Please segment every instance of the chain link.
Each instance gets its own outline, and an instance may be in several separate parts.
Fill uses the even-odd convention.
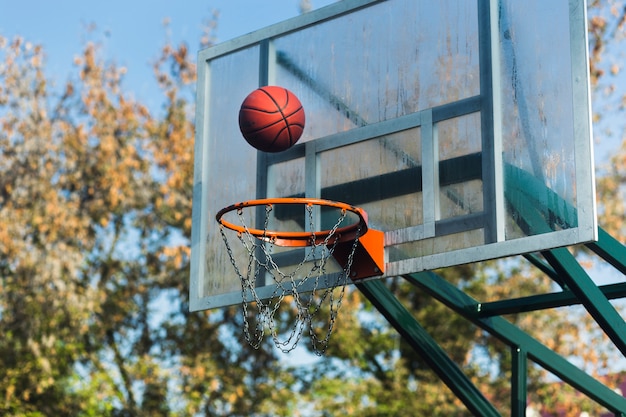
[[[295,349],[307,327],[313,351],[317,355],[323,355],[328,345],[344,297],[361,231],[361,225],[357,228],[355,237],[345,265],[335,281],[331,285],[327,280],[322,287],[320,281],[327,273],[327,264],[341,238],[337,231],[347,216],[347,211],[342,209],[339,218],[322,241],[316,244],[314,205],[306,204],[306,214],[311,234],[310,246],[301,262],[289,273],[284,273],[272,258],[273,243],[266,236],[273,205],[268,203],[265,207],[265,216],[263,224],[263,239],[258,239],[251,235],[242,208],[237,210],[238,219],[245,231],[237,233],[237,237],[247,254],[247,263],[244,274],[239,267],[224,228],[220,223],[220,232],[225,244],[229,259],[241,282],[243,329],[245,340],[255,349],[259,349],[267,332],[271,335],[275,346],[283,352],[287,353]],[[287,295],[292,295],[295,309],[295,318],[287,336],[281,339],[278,312]],[[271,275],[274,285],[273,293],[264,301],[256,292],[256,283],[261,273]],[[314,328],[314,318],[318,316],[325,304],[328,304],[329,312],[328,324],[324,336],[318,337]],[[256,322],[252,331],[250,315],[255,314]],[[305,274],[303,268],[308,262],[313,262],[311,267]],[[251,312],[251,304],[256,304],[256,313]],[[300,294],[300,289],[311,294],[306,295]],[[334,294],[337,288],[340,294]],[[301,272],[304,276],[300,278]]]

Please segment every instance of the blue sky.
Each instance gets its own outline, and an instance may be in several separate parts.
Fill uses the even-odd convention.
[[[297,15],[299,0],[106,0],[0,0],[0,36],[11,38],[18,35],[36,44],[42,44],[47,56],[47,75],[62,85],[73,70],[72,66],[73,58],[81,52],[88,32],[87,27],[94,23],[98,29],[94,38],[102,41],[104,56],[128,68],[124,86],[139,100],[151,102],[158,96],[150,65],[156,58],[167,37],[170,36],[174,43],[186,42],[194,56],[199,44],[203,25],[216,9],[219,13],[217,32],[218,42],[222,42]],[[596,161],[602,163],[606,157],[606,148],[596,146]],[[337,0],[309,0],[314,8],[323,7]],[[165,30],[163,22],[166,18],[170,20],[169,29]]]
[[[157,56],[168,35],[175,44],[185,41],[194,55],[199,45],[203,25],[215,10],[219,11],[217,34],[219,43],[297,15],[299,0],[185,0],[181,1],[165,0],[20,0],[0,0],[0,35],[10,39],[18,35],[36,44],[43,44],[47,57],[47,74],[62,84],[72,69],[73,58],[81,52],[85,39],[89,38],[87,27],[93,23],[98,28],[94,39],[101,40],[104,47],[104,56],[127,68],[126,85],[140,100],[152,94],[154,86],[150,64]],[[330,4],[335,0],[311,0],[312,7],[317,8]],[[163,22],[167,17],[170,21],[168,31],[164,30]]]
[[[176,44],[186,42],[194,58],[198,49],[204,23],[212,16],[214,10],[219,11],[217,41],[222,42],[295,16],[299,14],[299,0],[123,0],[0,0],[0,35],[9,39],[20,36],[34,44],[42,44],[46,54],[46,74],[61,86],[74,70],[73,63],[74,57],[80,54],[86,39],[94,39],[102,42],[104,58],[126,67],[125,86],[135,97],[150,104],[158,101],[160,96],[153,79],[151,64],[157,57],[168,36]],[[310,0],[314,9],[333,3],[336,0]],[[89,36],[87,28],[94,23],[97,29],[94,36]],[[169,21],[168,31],[164,29],[163,23],[166,17]]]
[[[140,100],[151,102],[158,96],[150,65],[156,58],[167,37],[170,36],[174,43],[186,42],[194,55],[198,48],[203,25],[215,10],[219,11],[217,34],[218,42],[225,41],[297,15],[299,0],[105,0],[0,0],[0,35],[10,39],[18,35],[36,44],[42,44],[47,56],[47,75],[62,84],[72,71],[73,58],[81,52],[87,35],[87,27],[94,23],[97,27],[96,38],[102,41],[104,48],[104,56],[127,68],[125,86]],[[603,284],[619,279],[614,270],[604,265],[591,271],[597,281]],[[336,0],[311,0],[312,7],[319,8],[334,2]],[[596,150],[596,161],[604,161],[607,151],[598,146]],[[163,22],[166,18],[170,20],[168,32],[164,29]],[[297,355],[298,361],[302,361],[302,357]]]
[[[88,34],[87,28],[91,23],[97,26],[96,39],[102,41],[104,48],[104,56],[127,68],[125,86],[138,100],[151,100],[156,91],[150,65],[156,58],[168,35],[175,44],[186,42],[194,56],[198,48],[203,26],[215,10],[219,11],[217,34],[219,43],[297,15],[300,0],[109,0],[0,0],[0,36],[11,38],[19,35],[30,41],[44,46],[47,56],[47,75],[62,85],[71,71],[74,56],[80,53]],[[607,158],[607,147],[611,149],[618,144],[610,142],[596,148],[596,162],[600,163]],[[309,0],[314,9],[325,6],[337,0]],[[169,17],[169,31],[164,30],[163,21]]]

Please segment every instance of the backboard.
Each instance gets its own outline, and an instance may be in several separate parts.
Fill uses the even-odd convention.
[[[363,208],[369,215],[370,226],[384,232],[385,277],[537,251],[595,240],[597,235],[586,34],[585,0],[344,0],[199,52],[197,101],[190,303],[194,311],[241,303],[241,287],[228,256],[244,257],[235,247],[229,256],[218,229],[214,214],[228,205],[257,198],[303,196],[340,201]],[[295,146],[281,153],[263,153],[249,146],[239,131],[237,119],[240,104],[251,91],[263,85],[280,85],[296,93],[305,108],[307,122],[303,136]],[[305,227],[296,217],[276,215],[272,222],[287,231]],[[260,278],[257,283],[259,295],[272,296],[272,283]],[[287,266],[298,249],[286,249],[278,256]]]

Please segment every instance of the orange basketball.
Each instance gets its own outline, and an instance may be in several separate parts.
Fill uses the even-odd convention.
[[[295,144],[302,135],[305,124],[305,114],[301,102],[292,92],[282,87],[274,86],[265,86],[254,91],[246,97],[241,106],[239,114],[239,124],[241,132],[248,143],[259,150],[266,152],[278,152],[286,150]]]

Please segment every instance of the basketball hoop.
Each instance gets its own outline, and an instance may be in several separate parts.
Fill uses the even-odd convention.
[[[271,335],[276,346],[286,353],[295,348],[307,325],[314,352],[319,355],[323,354],[328,344],[345,291],[345,286],[349,281],[382,274],[384,270],[383,232],[369,229],[367,223],[367,214],[363,209],[344,203],[320,199],[302,198],[270,198],[237,203],[220,210],[216,216],[230,260],[241,282],[242,290],[244,325],[244,336],[251,346],[258,349],[267,331]],[[270,217],[276,206],[304,206],[305,227],[308,231],[301,232],[269,230]],[[295,265],[290,265],[290,272],[284,272],[275,258],[274,246],[304,248],[302,260]],[[295,309],[295,323],[286,336],[281,336],[276,320],[277,311],[288,295]],[[338,211],[337,218],[332,227],[326,230],[316,230],[315,206]],[[239,268],[227,235],[227,230],[234,231],[248,258],[244,268]],[[312,328],[313,318],[317,316],[326,303],[329,309],[329,321],[325,336],[319,337]],[[274,285],[272,296],[260,296],[257,292],[257,280],[269,277]],[[250,217],[245,215],[246,209],[261,207],[265,210],[257,210],[257,224],[263,224],[262,228],[255,228],[248,225]],[[249,306],[256,303],[257,315],[254,330],[250,330]],[[332,271],[331,255],[339,263],[340,271]],[[230,212],[236,213],[236,224],[234,219],[227,220],[223,217]]]

